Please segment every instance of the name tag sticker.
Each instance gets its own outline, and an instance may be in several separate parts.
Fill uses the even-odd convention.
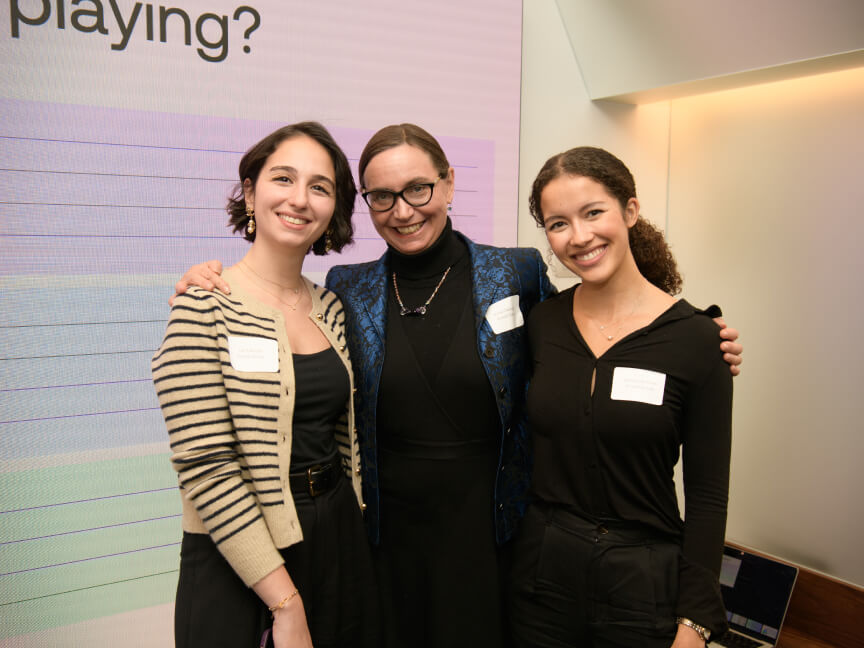
[[[519,306],[519,295],[513,295],[492,304],[487,310],[486,318],[490,326],[495,334],[500,334],[524,325],[524,319]]]
[[[639,402],[658,406],[662,405],[665,387],[666,374],[648,370],[623,367],[614,368],[611,395],[611,399],[616,400]]]
[[[234,369],[241,372],[264,372],[273,373],[278,372],[279,365],[278,358],[278,345],[275,340],[257,337],[235,336],[228,336],[229,355],[231,364]]]

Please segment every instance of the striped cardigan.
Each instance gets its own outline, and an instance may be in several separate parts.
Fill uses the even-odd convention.
[[[293,410],[295,397],[293,364],[282,314],[245,293],[228,269],[224,277],[235,286],[230,296],[194,288],[176,298],[162,343],[152,361],[153,380],[169,434],[172,467],[177,471],[183,504],[183,530],[192,533],[208,533],[237,574],[250,586],[284,563],[278,550],[303,540],[289,484]],[[344,335],[344,313],[337,295],[304,279],[312,297],[310,317],[338,352],[348,372],[353,393],[353,376]],[[229,339],[238,337],[274,341],[278,355],[278,372],[242,371],[234,368],[229,351]],[[361,507],[360,462],[352,404],[349,398],[335,438]]]

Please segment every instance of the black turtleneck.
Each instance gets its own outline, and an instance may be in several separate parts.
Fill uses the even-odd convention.
[[[443,359],[442,349],[451,340],[464,310],[471,296],[471,285],[469,255],[466,244],[453,233],[449,218],[440,237],[428,249],[413,255],[403,254],[388,246],[389,265],[388,280],[388,323],[401,321],[417,359],[427,380],[434,382]],[[423,305],[429,298],[448,267],[450,271],[424,316],[400,316],[393,283],[394,272],[402,302],[410,309]]]
[[[390,247],[388,251],[388,309],[385,357],[379,393],[378,420],[379,437],[384,446],[393,436],[432,440],[497,439],[498,418],[496,402],[479,357],[473,308],[470,259],[467,245],[453,230],[449,220],[441,236],[425,251],[412,255],[403,254]],[[410,309],[423,305],[435,289],[448,267],[449,273],[423,316],[401,316],[393,284],[394,273],[403,304]]]

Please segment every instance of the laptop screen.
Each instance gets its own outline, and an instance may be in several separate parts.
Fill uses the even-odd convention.
[[[721,568],[720,581],[722,594],[727,613],[727,618],[731,628],[755,639],[776,643],[786,612],[798,571],[796,567],[738,549],[726,545]]]

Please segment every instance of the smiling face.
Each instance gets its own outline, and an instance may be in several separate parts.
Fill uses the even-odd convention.
[[[635,265],[629,245],[628,230],[637,220],[640,206],[635,198],[630,198],[623,210],[619,201],[609,193],[604,185],[586,176],[561,175],[550,181],[543,189],[540,198],[544,227],[549,244],[557,258],[569,269],[581,277],[584,283],[606,284],[625,264],[635,269]]]
[[[454,190],[454,171],[450,167],[444,177],[435,184],[431,200],[423,207],[413,207],[398,197],[391,209],[381,212],[369,211],[374,227],[381,237],[396,250],[404,254],[416,254],[429,248],[443,232],[447,221],[447,204],[452,201]],[[377,154],[368,162],[361,182],[365,191],[384,190],[399,192],[418,183],[433,183],[440,175],[428,154],[419,148],[408,144],[403,144]]]
[[[282,141],[272,154],[264,162],[254,187],[248,177],[244,183],[244,193],[247,206],[254,207],[256,226],[256,242],[265,245],[282,244],[302,248],[303,254],[320,237],[329,225],[335,209],[335,173],[333,163],[326,149],[307,135],[298,135]]]

